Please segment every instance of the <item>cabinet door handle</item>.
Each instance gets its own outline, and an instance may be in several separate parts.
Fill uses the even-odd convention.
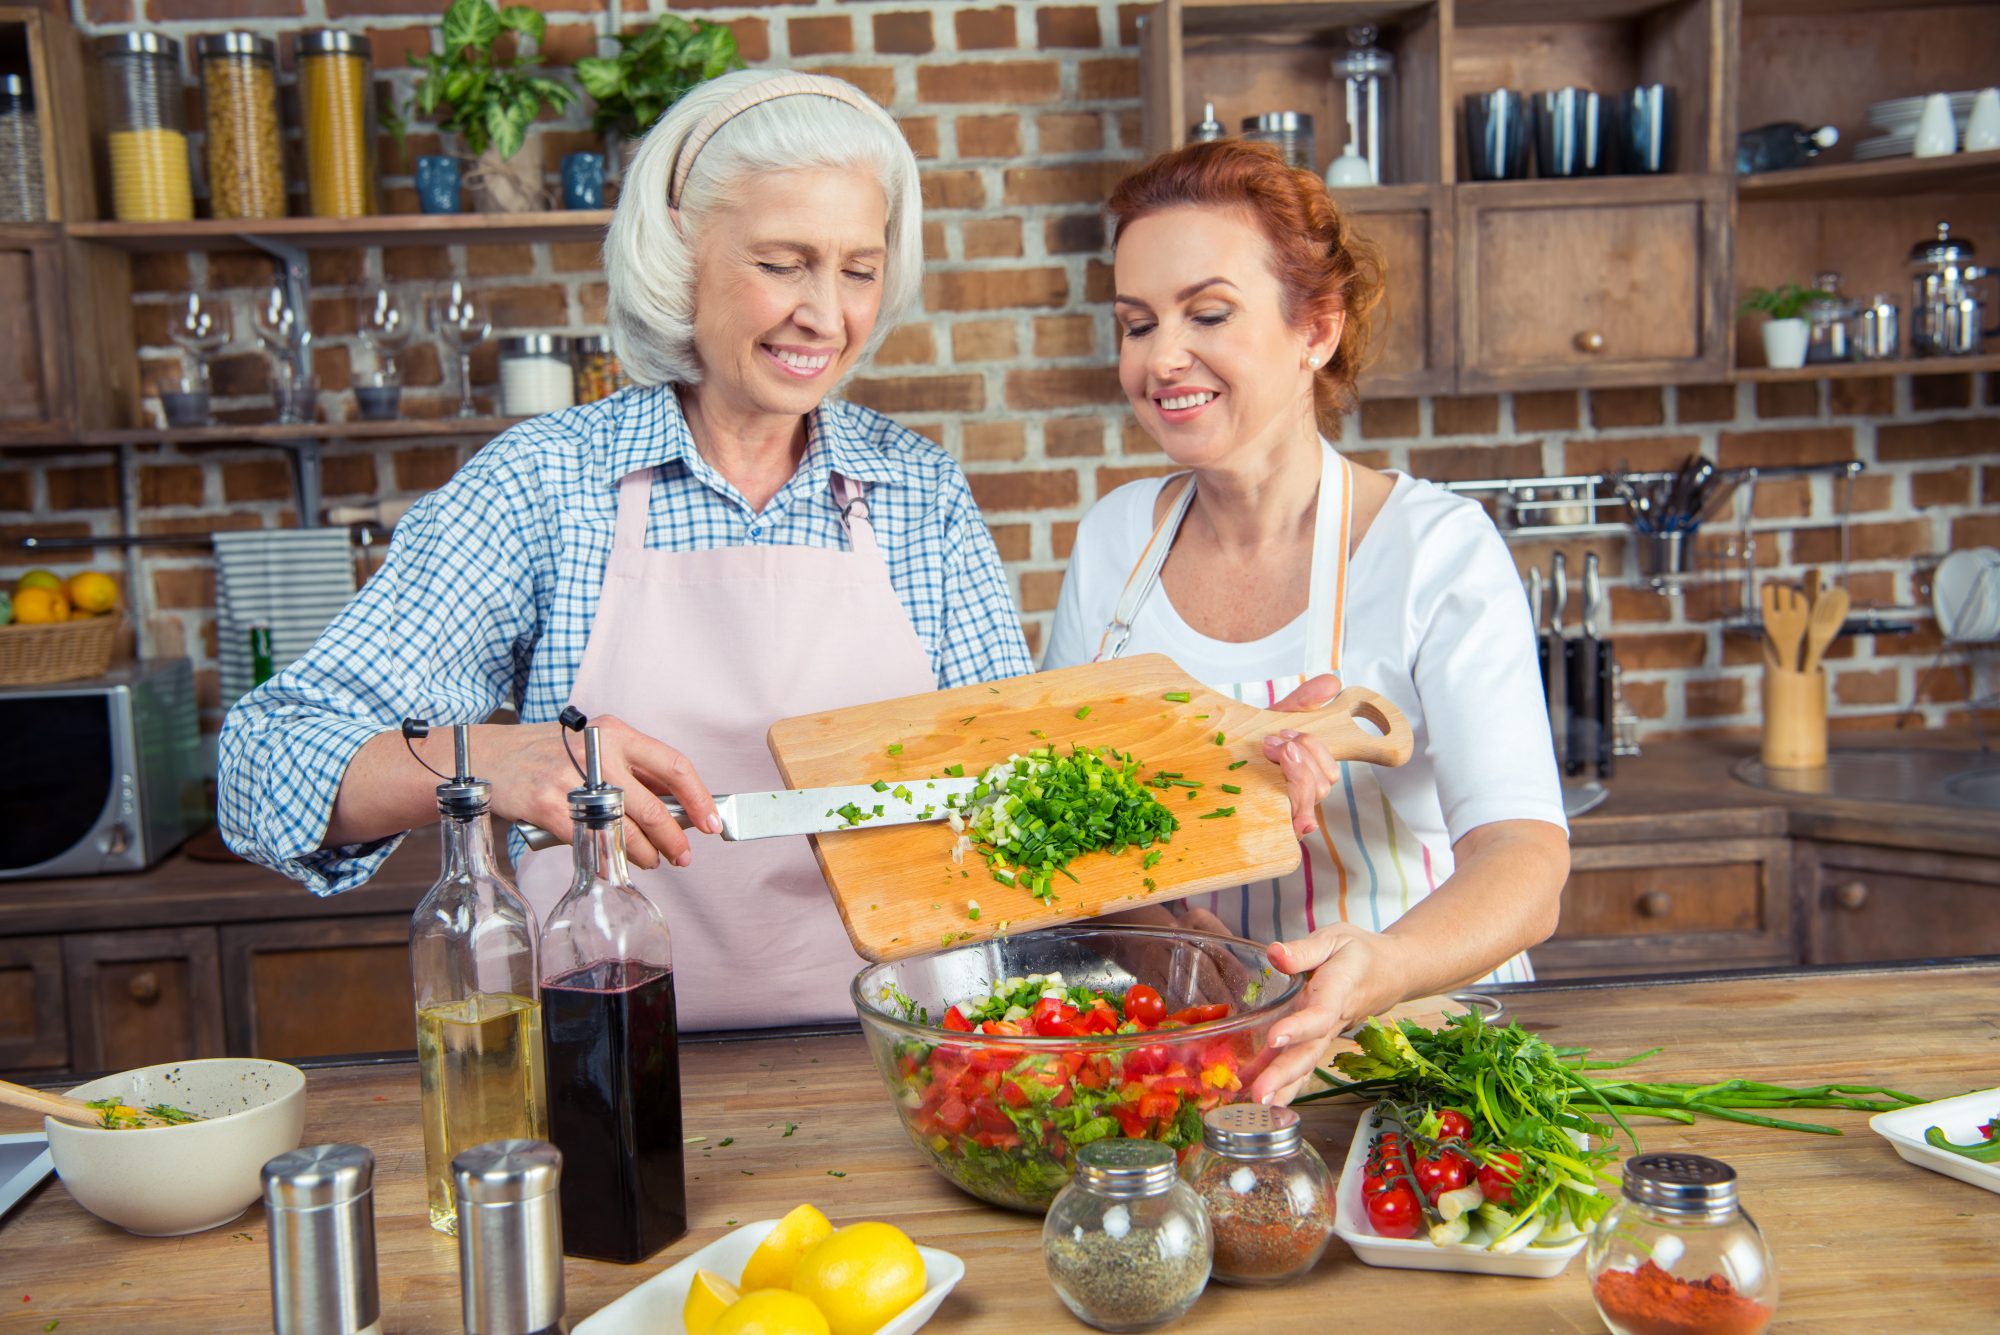
[[[1650,918],[1665,918],[1673,912],[1673,898],[1667,892],[1655,889],[1643,892],[1638,898],[1638,907],[1641,915]]]
[[[1606,342],[1604,335],[1597,330],[1578,332],[1574,337],[1573,342],[1578,351],[1588,353],[1598,353],[1604,349]]]
[[[160,985],[156,974],[150,970],[133,976],[128,985],[128,990],[132,999],[139,1004],[150,1006],[158,1001],[160,994]]]
[[[1832,897],[1836,905],[1846,910],[1860,910],[1867,902],[1870,894],[1868,884],[1857,880],[1842,883],[1833,890]]]

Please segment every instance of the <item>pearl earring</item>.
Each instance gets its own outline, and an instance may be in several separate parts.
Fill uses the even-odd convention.
[[[1316,370],[1320,363],[1320,360],[1317,356],[1308,358],[1308,367]]]

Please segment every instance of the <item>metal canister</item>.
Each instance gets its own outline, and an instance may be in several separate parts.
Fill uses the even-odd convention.
[[[263,1197],[267,1213],[274,1330],[277,1335],[379,1335],[381,1329],[372,1192],[373,1154],[363,1145],[321,1144],[287,1152],[268,1161],[262,1169]]]
[[[1854,314],[1851,343],[1857,358],[1866,361],[1880,361],[1895,360],[1900,354],[1900,333],[1899,308],[1888,293],[1877,293]]]
[[[565,1306],[560,1198],[561,1153],[551,1144],[541,1140],[511,1139],[486,1143],[461,1152],[452,1162],[461,1267],[463,1322],[467,1335],[535,1335],[559,1331]]]
[[[1272,143],[1289,167],[1307,170],[1316,170],[1313,118],[1308,114],[1290,111],[1282,111],[1246,117],[1242,121],[1242,136],[1246,141]]]

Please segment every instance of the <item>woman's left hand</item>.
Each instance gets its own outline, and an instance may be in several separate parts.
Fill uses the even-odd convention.
[[[1401,973],[1394,965],[1394,940],[1344,923],[1322,927],[1301,941],[1277,942],[1268,947],[1269,960],[1281,972],[1292,975],[1311,973],[1300,1006],[1272,1027],[1269,1040],[1278,1053],[1250,1084],[1248,1097],[1259,1102],[1285,1104],[1304,1089],[1330,1038],[1403,1000],[1394,980]]]
[[[1286,729],[1267,737],[1264,742],[1265,757],[1282,768],[1286,781],[1295,835],[1304,838],[1318,828],[1320,804],[1338,781],[1339,765],[1322,741],[1302,732]],[[1304,711],[1318,709],[1333,700],[1341,690],[1340,678],[1332,674],[1322,674],[1306,681],[1271,708],[1283,711]]]

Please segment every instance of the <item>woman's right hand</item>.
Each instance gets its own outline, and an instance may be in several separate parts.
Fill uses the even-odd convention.
[[[715,835],[723,828],[712,795],[688,758],[676,749],[634,729],[609,714],[589,719],[600,731],[600,763],[604,782],[624,789],[626,854],[636,866],[651,868],[666,863],[684,868],[693,860],[687,833],[669,814],[658,794],[669,793],[686,809],[689,825]],[[573,837],[566,795],[582,783],[564,745],[565,730],[558,723],[482,725],[474,728],[474,754],[481,757],[480,770],[493,774],[493,811],[504,820],[531,823],[567,841]],[[583,742],[572,737],[570,744],[581,759]]]

